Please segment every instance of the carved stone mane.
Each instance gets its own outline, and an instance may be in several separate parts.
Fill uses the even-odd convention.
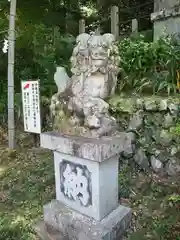
[[[67,122],[71,127],[75,127],[79,130],[83,132],[83,135],[100,137],[108,134],[115,130],[116,122],[108,113],[109,106],[105,99],[114,93],[117,83],[117,76],[119,69],[119,61],[120,59],[118,49],[115,43],[115,39],[112,34],[94,35],[84,33],[77,36],[76,42],[71,59],[71,71],[73,75],[68,84],[64,84],[66,74],[59,75],[59,85],[57,79],[57,71],[56,74],[56,84],[60,86],[67,86],[64,92],[67,92],[67,87],[72,94],[68,96],[68,101],[66,101],[66,105],[68,113],[68,117]],[[61,107],[65,104],[62,100],[62,92],[58,92],[53,99],[51,105],[56,106],[55,99],[58,99],[58,103]],[[66,77],[68,81],[70,80]]]

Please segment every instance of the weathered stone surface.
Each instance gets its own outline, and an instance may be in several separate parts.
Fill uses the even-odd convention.
[[[55,173],[56,195],[56,199],[78,212],[99,221],[106,216],[118,206],[118,168],[119,156],[117,155],[100,163],[84,159],[69,155],[62,154],[58,152],[54,152],[54,165]]]
[[[161,133],[159,129],[159,128],[153,126],[151,127],[152,135],[152,140],[154,140],[158,145],[160,142],[160,133]]]
[[[154,156],[151,156],[150,163],[151,161],[151,166],[153,170],[155,173],[159,173],[163,171],[163,164],[159,159]]]
[[[156,0],[155,3],[154,8],[155,12],[151,14],[151,21],[155,22],[154,23],[154,39],[156,40],[165,35],[170,36],[170,35],[177,36],[180,31],[178,24],[179,22],[180,16],[179,1],[177,0],[170,0],[172,1],[166,0],[162,1],[160,0]]]
[[[135,143],[136,141],[136,134],[133,132],[128,132],[126,133],[129,138],[131,143]]]
[[[139,109],[143,109],[144,107],[144,100],[142,98],[138,98],[136,101],[136,107]]]
[[[162,130],[160,134],[160,143],[164,146],[168,146],[171,142],[173,138],[171,133],[166,130]]]
[[[87,125],[91,128],[100,128],[101,124],[100,125],[100,120],[95,116],[88,116],[87,119]]]
[[[154,113],[152,116],[152,119],[153,125],[158,126],[158,127],[163,125],[163,120],[164,122],[163,116],[160,112],[156,112],[158,113]]]
[[[149,169],[149,164],[148,159],[144,151],[142,150],[144,149],[139,148],[136,153],[134,157],[135,162],[139,165],[140,168],[145,169]]]
[[[122,236],[129,226],[132,217],[132,213],[130,209],[126,207],[120,206],[107,216],[101,221],[96,221],[91,218],[85,216],[68,208],[59,202],[57,201],[52,201],[52,202],[44,206],[44,222],[49,226],[51,226],[61,233],[61,235],[68,236],[68,239],[81,240],[118,240]]]
[[[138,143],[139,142],[141,146],[145,146],[147,142],[145,137],[143,136],[142,136],[138,139]]]
[[[158,127],[162,125],[164,120],[163,116],[159,112],[155,112],[152,114],[153,113],[148,113],[148,115],[146,115],[145,122],[146,125],[144,126],[148,125],[151,125],[151,127],[155,126],[159,126]]]
[[[178,176],[180,173],[180,166],[179,159],[178,159],[174,157],[172,158],[170,158],[169,161],[166,166],[166,170],[169,176]]]
[[[109,102],[110,105],[112,109],[117,108],[119,109],[117,110],[123,113],[127,113],[131,114],[134,113],[135,109],[135,100],[130,98],[119,98],[119,96],[116,96],[112,98]]]
[[[143,112],[144,111],[140,110],[138,111],[134,114],[133,115],[130,120],[130,121],[129,125],[128,130],[139,130],[141,127],[143,123]]]
[[[145,100],[145,109],[148,111],[156,111],[158,108],[157,104],[155,99],[149,99]]]
[[[148,162],[147,158],[141,150],[139,154],[137,147],[143,149],[147,154],[151,156],[153,155],[159,162],[154,159],[152,161],[157,165],[161,166],[160,162],[163,164],[163,171],[168,168],[164,167],[172,156],[177,157],[179,153],[178,145],[180,142],[180,138],[175,135],[172,130],[175,127],[178,120],[179,113],[180,99],[175,97],[167,97],[153,96],[149,97],[131,96],[129,98],[126,96],[121,94],[120,96],[116,96],[113,107],[113,111],[119,114],[119,122],[122,127],[123,124],[123,130],[135,132],[136,134],[135,141],[133,140],[127,149],[122,155],[122,157],[127,158],[133,158],[137,163],[140,167],[141,162],[147,163],[141,168],[147,168]],[[147,161],[141,161],[146,158]],[[141,117],[143,118],[143,122],[141,121]],[[154,171],[157,171],[156,166]],[[156,173],[161,174],[161,171]],[[151,165],[151,160],[149,158]],[[137,156],[140,155],[141,157]]]
[[[38,236],[43,240],[69,240],[68,236],[64,236],[61,232],[55,229],[51,226],[49,226],[43,221],[39,221],[34,227],[34,229]]]
[[[117,75],[119,71],[119,65],[120,59],[117,45],[116,45],[114,36],[110,33],[101,35],[83,33],[76,37],[76,44],[73,50],[71,61],[71,67],[72,77],[69,78],[64,68],[58,66],[54,78],[59,91],[52,97],[51,105],[50,107],[52,116],[56,117],[61,109],[57,109],[58,101],[54,102],[52,98],[60,99],[62,108],[65,108],[68,113],[66,116],[66,124],[62,124],[60,116],[58,119],[56,128],[57,130],[66,134],[71,134],[71,128],[76,129],[76,135],[82,136],[93,137],[110,136],[116,123],[116,119],[112,118],[109,113],[109,105],[106,101],[107,98],[115,93],[117,82]],[[107,129],[105,122],[108,117],[109,123]],[[71,118],[75,119],[79,119],[79,121],[71,121]],[[111,123],[114,126],[110,128]]]
[[[135,149],[135,145],[134,144],[130,144],[132,145],[129,145],[129,147],[125,149],[124,153],[123,151],[123,156],[126,158],[130,158],[134,155]]]
[[[156,157],[158,157],[161,153],[161,151],[157,149],[153,149],[154,151],[153,152]]]
[[[60,152],[62,153],[71,155],[85,159],[100,162],[104,161],[118,154],[123,152],[128,151],[131,149],[132,141],[131,136],[124,132],[120,133],[119,132],[117,136],[107,137],[103,137],[98,139],[82,137],[69,135],[63,135],[59,133],[52,132],[48,132],[46,133],[42,133],[40,137],[41,143],[41,147]]]
[[[173,119],[172,117],[169,113],[165,115],[164,120],[164,126],[165,128],[169,128],[169,127],[173,126],[173,122],[174,124]]]
[[[159,111],[166,111],[168,107],[167,99],[162,99],[159,104]]]
[[[65,91],[65,88],[66,90],[69,86],[71,82],[70,78],[69,77],[66,72],[65,68],[63,67],[56,67],[56,71],[54,75],[54,80],[57,86],[58,90],[58,94],[59,94]]]
[[[171,156],[173,156],[177,154],[179,150],[177,147],[173,146],[170,151]]]
[[[150,153],[152,154],[163,163],[163,165],[168,162],[169,155],[167,151],[167,149],[156,149],[156,148]]]
[[[128,134],[134,134],[128,137],[128,143],[125,149],[121,151],[122,155],[121,156],[125,158],[133,158],[135,153],[137,149],[136,143],[149,154],[153,156],[163,163],[163,165],[167,164],[169,157],[173,156],[177,156],[179,150],[177,150],[179,142],[179,138],[172,133],[171,129],[175,126],[179,112],[179,106],[180,102],[179,98],[171,97],[166,98],[157,96],[147,97],[141,97],[136,95],[128,97],[124,94],[120,94],[120,95],[113,97],[109,102],[112,112],[115,112],[119,114],[119,128],[122,131],[128,131]],[[106,123],[105,122],[102,135],[107,135],[106,131],[114,133],[118,129],[117,126],[112,127],[112,124]],[[155,154],[155,150],[159,151],[159,154]],[[98,137],[95,134],[94,137]]]
[[[97,138],[101,137],[102,136],[106,136],[113,135],[117,133],[118,126],[116,122],[115,118],[111,117],[110,118],[102,117],[104,118],[100,119],[101,124],[101,128],[97,129],[93,129],[91,130],[92,136],[92,137]],[[88,137],[88,134],[87,136],[86,133],[84,135],[85,138],[86,136]]]
[[[126,146],[126,149],[124,149],[123,154],[124,157],[127,158],[131,158],[134,154],[135,150],[136,134],[132,132],[128,132],[127,135],[129,139],[129,145]]]
[[[178,107],[178,105],[173,103],[170,103],[168,106],[168,108],[171,114],[173,115],[177,115],[179,110]]]

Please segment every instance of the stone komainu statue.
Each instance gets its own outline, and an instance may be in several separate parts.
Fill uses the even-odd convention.
[[[73,75],[69,78],[64,68],[58,66],[54,78],[59,91],[52,97],[50,109],[53,117],[54,115],[54,126],[56,130],[63,132],[66,134],[77,134],[89,137],[99,137],[111,134],[112,135],[117,129],[116,120],[109,115],[109,104],[104,100],[111,95],[114,94],[117,83],[117,75],[119,71],[119,63],[120,59],[114,36],[111,34],[97,35],[91,35],[84,33],[77,37],[76,42],[71,59],[71,64],[72,66],[71,71]]]

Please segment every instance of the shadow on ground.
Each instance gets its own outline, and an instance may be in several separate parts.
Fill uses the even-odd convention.
[[[10,152],[1,145],[0,152],[0,183],[1,181],[0,190],[0,240],[29,240],[38,239],[33,231],[31,227],[34,221],[42,216],[42,206],[53,198],[54,198],[54,184],[53,163],[51,153],[35,149],[33,150],[24,150],[24,152]]]

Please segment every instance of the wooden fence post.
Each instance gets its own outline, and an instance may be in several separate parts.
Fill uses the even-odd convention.
[[[79,34],[84,33],[85,33],[85,20],[84,19],[80,19],[79,22]]]
[[[95,31],[95,34],[98,35],[102,34],[101,33],[100,25],[99,27],[98,25]]]
[[[111,9],[111,33],[115,36],[116,40],[119,38],[119,10],[118,6],[112,6]]]
[[[138,36],[138,20],[136,19],[132,19],[132,35],[136,37]]]

